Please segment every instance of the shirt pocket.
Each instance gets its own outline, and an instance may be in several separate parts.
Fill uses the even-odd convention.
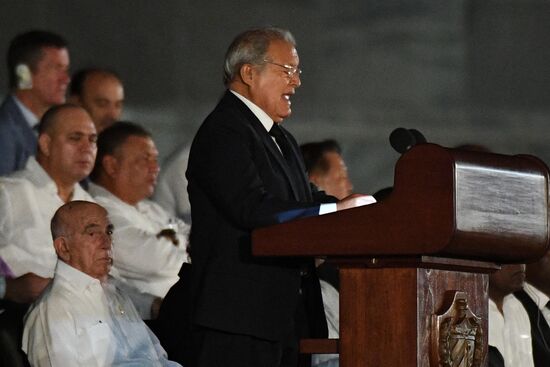
[[[98,322],[81,325],[77,330],[78,339],[79,339],[78,352],[78,359],[81,365],[86,366],[110,366],[114,360],[117,343],[115,338],[108,324],[101,321],[96,321]]]

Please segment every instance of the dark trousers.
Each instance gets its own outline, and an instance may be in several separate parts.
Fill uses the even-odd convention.
[[[272,341],[260,339],[252,336],[228,333],[217,330],[195,326],[192,333],[194,356],[194,360],[191,367],[297,367],[297,345],[291,336],[288,341]]]

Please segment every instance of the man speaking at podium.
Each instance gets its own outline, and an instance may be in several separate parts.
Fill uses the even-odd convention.
[[[202,124],[192,144],[187,174],[193,225],[190,240],[192,263],[191,287],[193,296],[192,339],[196,366],[295,366],[297,355],[295,319],[301,283],[301,273],[306,267],[304,261],[253,257],[251,253],[251,232],[256,228],[301,217],[316,215],[357,206],[370,197],[356,195],[335,204],[335,199],[310,189],[297,143],[291,134],[279,125],[291,112],[291,98],[301,83],[298,57],[293,36],[288,31],[274,28],[260,28],[246,31],[237,36],[227,51],[224,66],[224,80],[227,90],[213,111]],[[310,333],[326,333],[326,325],[310,324]],[[318,282],[316,277],[309,282]]]

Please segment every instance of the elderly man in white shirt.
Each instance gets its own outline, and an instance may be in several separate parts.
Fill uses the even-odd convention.
[[[81,108],[73,105],[65,104],[48,110],[41,121],[36,158],[31,157],[24,169],[0,180],[0,256],[7,264],[15,277],[32,272],[44,278],[53,277],[57,257],[49,240],[49,223],[55,211],[62,205],[71,200],[93,200],[91,196],[79,186],[78,182],[88,176],[93,167],[96,153],[96,131],[93,123],[87,112]]]
[[[114,235],[114,262],[113,267],[124,281],[141,291],[163,298],[171,287],[178,279],[178,273],[183,262],[189,262],[188,255],[186,250],[189,227],[182,221],[176,218],[171,218],[169,214],[157,204],[146,199],[152,195],[159,170],[157,159],[158,153],[150,134],[140,126],[129,122],[119,122],[101,132],[98,141],[98,149],[97,162],[91,176],[93,182],[90,186],[90,192],[96,201],[107,209],[110,219],[117,229]]]
[[[83,201],[73,201],[62,206],[53,217],[51,226],[54,247],[59,259],[52,284],[32,307],[26,317],[23,338],[23,349],[27,354],[31,365],[38,367],[43,366],[179,366],[179,364],[167,360],[166,354],[157,339],[141,319],[129,298],[110,282],[108,275],[112,262],[112,235],[113,227],[108,218],[106,210],[97,204]]]

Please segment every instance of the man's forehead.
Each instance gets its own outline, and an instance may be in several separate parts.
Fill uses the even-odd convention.
[[[46,61],[51,62],[60,62],[58,61],[68,62],[69,55],[68,54],[68,49],[64,47],[60,48],[52,46],[46,46],[41,48],[40,52],[40,56],[38,62]],[[60,55],[63,60],[58,60]]]
[[[131,135],[127,137],[127,138],[122,145],[124,148],[133,150],[137,149],[140,151],[146,149],[148,154],[152,150],[156,151],[156,146],[152,138],[148,136]]]
[[[107,211],[102,208],[93,208],[91,206],[79,213],[78,218],[79,227],[85,230],[85,229],[97,227],[103,227],[111,224],[108,215]]]
[[[90,116],[83,110],[74,109],[63,111],[56,117],[56,121],[54,125],[54,129],[60,133],[71,133],[78,132],[91,133],[95,133],[95,126],[92,121]]]
[[[284,40],[275,40],[270,42],[266,54],[267,58],[288,57],[295,58],[299,62],[299,57],[296,48],[293,44],[288,42]]]

